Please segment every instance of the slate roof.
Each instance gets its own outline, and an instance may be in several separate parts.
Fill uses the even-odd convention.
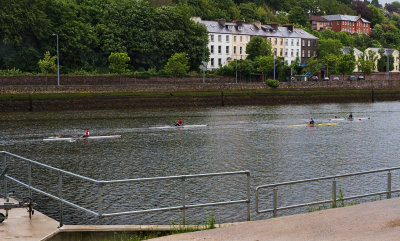
[[[385,48],[384,51],[384,55],[390,55],[394,52],[398,50],[394,49],[389,49]],[[368,48],[368,50],[371,50],[377,53],[379,53],[380,48]]]
[[[357,16],[347,15],[324,15],[322,17],[330,21],[350,21],[355,22],[359,19],[360,19],[365,23],[370,23],[370,22],[364,19]]]
[[[344,46],[342,49],[343,54],[349,54],[351,47],[349,46]],[[362,52],[356,48],[353,48],[355,54],[359,55],[363,53]]]

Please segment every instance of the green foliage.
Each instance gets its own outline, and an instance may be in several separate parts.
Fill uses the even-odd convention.
[[[111,53],[108,58],[110,65],[110,69],[114,72],[119,74],[128,72],[127,68],[128,66],[127,62],[131,61],[130,60],[130,58],[127,53],[122,53],[114,52],[116,53]]]
[[[363,57],[360,57],[357,63],[359,71],[360,71],[365,75],[370,75],[374,70],[374,62],[370,60]]]
[[[338,73],[342,74],[343,75],[348,75],[353,73],[355,66],[354,56],[352,56],[349,54],[344,54],[339,60],[339,64],[338,62],[337,69]]]
[[[28,73],[25,73],[18,69],[14,68],[10,69],[4,70],[0,70],[0,76],[18,76],[25,75]]]
[[[57,69],[56,65],[55,61],[56,63],[57,56],[50,56],[50,52],[48,51],[46,51],[46,52],[43,59],[39,60],[38,64],[40,69],[43,74],[54,73],[55,73]]]
[[[270,42],[265,39],[258,36],[254,36],[256,37],[252,37],[249,43],[247,44],[246,49],[246,54],[248,54],[247,59],[251,60],[255,60],[257,56],[270,56],[272,53],[272,46]]]
[[[331,39],[323,39],[319,41],[318,51],[319,55],[319,58],[323,58],[328,55],[330,54],[338,56],[342,55],[342,51],[341,50],[343,46],[341,42],[339,40]]]
[[[267,78],[266,83],[267,85],[272,88],[278,88],[280,84],[280,82],[278,80],[268,79]]]
[[[388,56],[381,54],[381,56],[378,60],[377,67],[379,72],[386,72],[387,70],[387,64],[389,68],[389,71],[392,71],[394,68],[394,58],[391,54]],[[388,59],[389,61],[389,66],[388,63]]]
[[[255,61],[256,68],[258,72],[267,73],[272,72],[274,68],[274,58],[271,56],[260,56],[256,58]]]
[[[319,62],[318,59],[313,58],[315,57],[311,57],[308,61],[305,70],[306,72],[310,72],[313,75],[318,75],[322,66]]]
[[[306,26],[309,25],[308,18],[307,14],[306,13],[303,8],[299,7],[294,7],[289,11],[288,18],[288,19],[290,23],[298,24],[302,26]]]
[[[150,76],[152,75],[148,72],[136,72],[135,75],[136,78],[144,79],[152,77]]]
[[[186,76],[189,69],[188,62],[185,51],[181,53],[177,53],[171,56],[167,63],[164,67],[163,71],[167,76],[174,77],[182,77]]]

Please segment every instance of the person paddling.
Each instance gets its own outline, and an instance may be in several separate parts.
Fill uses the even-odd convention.
[[[175,126],[182,126],[183,124],[181,119],[179,119],[175,124]]]
[[[87,129],[85,134],[81,136],[84,137],[89,137],[90,134],[89,129]]]
[[[313,118],[310,118],[309,124],[313,125],[314,123],[315,125],[315,120],[314,122]]]
[[[353,114],[351,112],[348,117],[349,119],[353,119]]]

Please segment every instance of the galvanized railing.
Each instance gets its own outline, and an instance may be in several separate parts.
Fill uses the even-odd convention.
[[[392,190],[392,180],[391,171],[398,170],[400,169],[400,167],[392,167],[394,168],[389,168],[367,171],[351,173],[340,175],[320,177],[316,178],[293,181],[266,185],[257,186],[256,189],[256,201],[255,199],[257,213],[263,213],[272,212],[274,217],[276,217],[279,210],[284,210],[321,204],[332,203],[332,207],[336,207],[338,199],[337,194],[336,179],[347,177],[356,176],[375,173],[387,172],[387,189],[386,191],[370,193],[365,194],[346,197],[342,197],[342,200],[347,200],[366,197],[386,194],[387,198],[391,198],[392,193],[400,192],[400,189]],[[304,183],[321,181],[322,180],[332,180],[332,188],[331,193],[333,198],[329,200],[324,200],[288,206],[278,207],[278,187]],[[261,189],[266,189],[268,188],[273,189],[273,193],[272,208],[260,210],[259,205],[260,194],[259,193]]]
[[[65,204],[98,217],[101,218],[106,217],[135,214],[164,211],[182,210],[182,223],[185,224],[186,214],[186,209],[201,207],[226,205],[243,203],[247,203],[247,220],[250,221],[250,171],[244,171],[200,174],[160,177],[131,179],[115,180],[97,180],[83,176],[57,168],[32,160],[4,151],[0,151],[0,153],[3,157],[3,170],[7,165],[7,155],[27,162],[28,166],[28,184],[21,181],[16,178],[6,174],[4,180],[4,196],[6,197],[8,192],[7,187],[7,180],[10,180],[21,185],[29,190],[29,195],[32,199],[32,191],[36,192],[55,200],[59,202],[60,226],[63,226],[63,204]],[[164,180],[181,180],[182,200],[181,198],[182,205],[169,207],[141,210],[136,210],[120,212],[104,213],[103,211],[104,201],[103,196],[104,186],[110,184],[131,183],[135,183],[153,181],[161,181]],[[186,192],[185,188],[185,183],[187,179],[196,178],[202,178],[220,176],[230,176],[233,175],[246,175],[247,183],[247,199],[233,200],[229,201],[193,204],[187,205],[185,196]],[[63,175],[71,176],[97,185],[98,212],[86,208],[71,202],[63,198]],[[58,173],[58,196],[49,193],[38,188],[32,187],[32,165],[36,165],[53,171]]]

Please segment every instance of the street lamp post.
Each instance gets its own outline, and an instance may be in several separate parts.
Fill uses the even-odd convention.
[[[59,54],[58,39],[58,34],[53,33],[52,36],[56,36],[56,40],[57,44],[56,43],[57,49],[57,80],[58,86],[60,85],[60,81],[59,68]]]
[[[387,57],[386,72],[386,80],[390,79],[389,78],[389,52],[388,50],[386,55]]]
[[[273,58],[274,56],[274,63],[273,61],[274,67],[274,81],[275,79],[275,72],[276,74],[275,69],[275,52]]]
[[[236,56],[236,61],[235,59],[236,65],[236,71],[235,78],[235,82],[238,83],[237,78],[237,54]]]

